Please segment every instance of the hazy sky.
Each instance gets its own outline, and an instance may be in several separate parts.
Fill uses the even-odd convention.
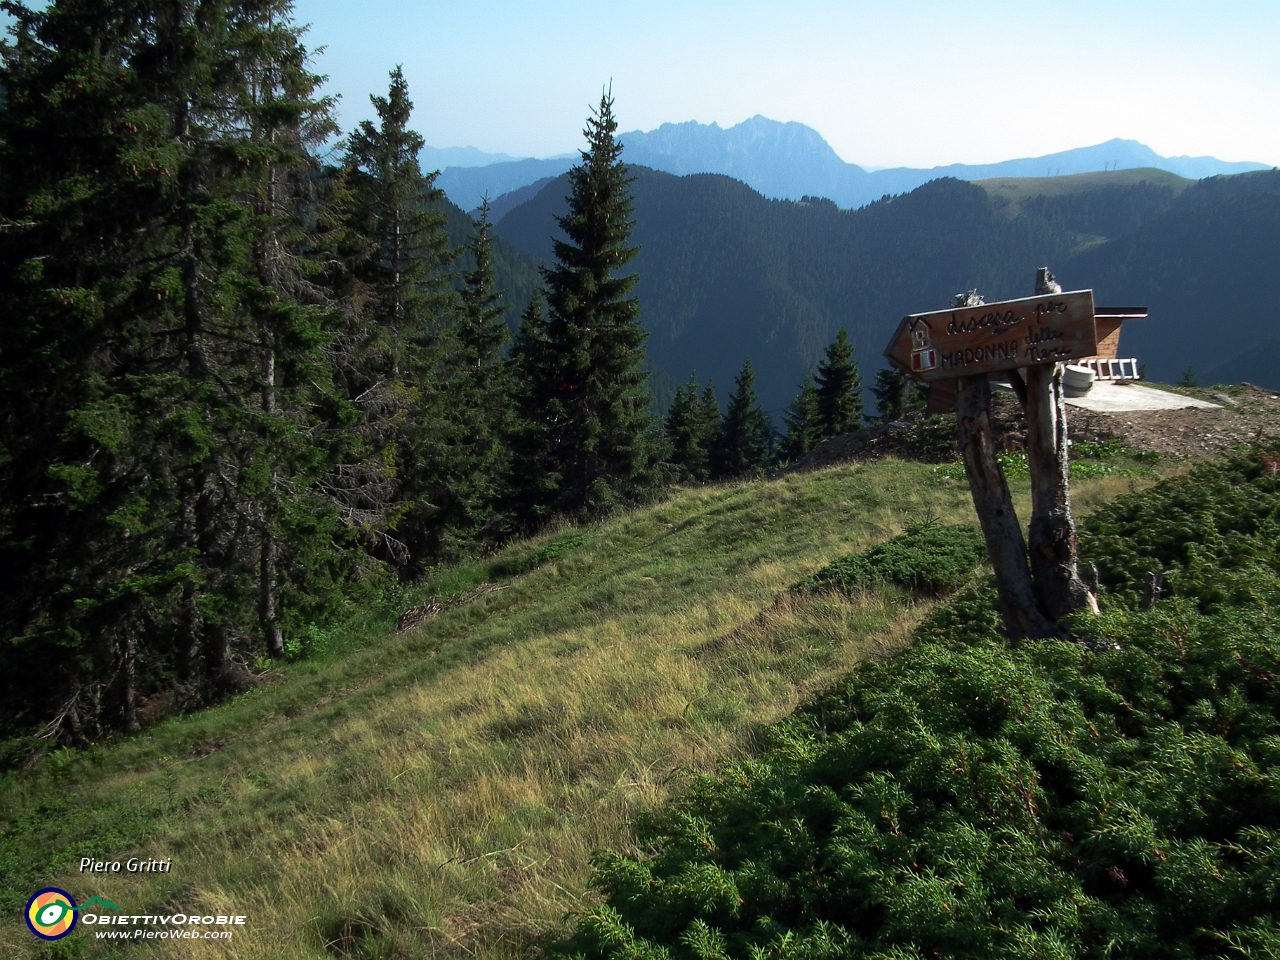
[[[611,78],[621,130],[651,129],[664,122],[694,120],[729,126],[755,114],[812,125],[847,161],[878,166],[986,162],[1048,153],[1120,137],[1140,140],[1164,155],[1206,155],[1280,165],[1280,0],[1133,0],[890,2],[663,0],[297,0],[298,19],[313,24],[308,44],[328,48],[317,64],[342,100],[343,128],[371,114],[367,94],[385,91],[388,70],[402,62],[416,106],[415,125],[433,147],[472,145],[488,151],[541,157],[578,148],[587,111]]]

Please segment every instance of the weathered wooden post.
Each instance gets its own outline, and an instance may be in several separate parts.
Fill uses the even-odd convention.
[[[1068,433],[1062,379],[1065,365],[1057,362],[1026,367],[1026,393],[1020,392],[1027,423],[1027,454],[1031,485],[1032,511],[1028,534],[1031,570],[1037,596],[1045,613],[1054,621],[1087,607],[1097,611],[1097,600],[1078,574],[1075,526],[1070,505]],[[1063,292],[1046,267],[1037,271],[1036,296],[1049,296]]]
[[[1003,472],[998,462],[990,421],[990,383],[985,374],[958,378],[956,407],[958,441],[976,511],[996,577],[997,590],[1007,633],[1014,636],[1043,637],[1053,632],[1053,625],[1037,605],[1031,573],[1027,561],[1027,549]]]
[[[959,296],[953,309],[904,317],[883,355],[914,378],[928,382],[957,378],[956,410],[958,437],[973,499],[994,569],[1007,632],[1017,636],[1044,636],[1053,632],[1056,618],[1086,605],[1091,596],[1076,571],[1074,528],[1068,498],[1065,421],[1058,364],[1063,360],[1094,355],[1097,347],[1092,291],[1061,292],[1059,287],[1029,298],[984,305],[975,293]],[[1030,568],[1027,549],[996,454],[990,426],[990,373],[1006,370],[1028,412],[1028,458],[1036,457],[1035,475],[1043,488],[1033,504]],[[1020,369],[1027,368],[1027,381],[1020,379]]]

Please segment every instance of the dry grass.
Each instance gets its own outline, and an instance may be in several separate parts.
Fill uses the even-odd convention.
[[[159,804],[146,842],[99,849],[100,857],[154,856],[174,859],[169,875],[46,878],[80,895],[105,895],[133,915],[168,911],[248,915],[232,941],[154,941],[132,948],[177,957],[463,956],[497,958],[523,954],[591,899],[587,883],[593,850],[627,846],[629,822],[679,790],[688,777],[751,749],[755,728],[788,714],[804,697],[870,657],[887,655],[904,644],[927,607],[889,589],[848,598],[832,594],[792,597],[786,587],[833,559],[890,536],[921,515],[968,523],[972,512],[964,484],[938,482],[927,466],[884,462],[791,476],[766,483],[679,491],[669,501],[593,528],[581,548],[488,594],[333,665],[291,668],[273,687],[195,718],[167,723],[143,739],[100,751],[62,774],[7,789],[6,803],[36,803],[50,791],[73,789],[83,810],[113,803]],[[1078,511],[1121,492],[1131,481],[1077,483]],[[38,954],[31,937],[9,921],[0,934],[16,955]],[[72,937],[89,956],[106,946],[79,932]]]

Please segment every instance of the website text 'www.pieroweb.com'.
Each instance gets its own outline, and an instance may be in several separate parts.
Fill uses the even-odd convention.
[[[97,939],[140,940],[187,939],[230,940],[237,927],[243,929],[246,923],[246,916],[220,915],[136,915],[84,914],[81,919],[85,927],[92,930]]]

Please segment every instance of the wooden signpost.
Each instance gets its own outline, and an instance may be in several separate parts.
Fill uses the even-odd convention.
[[[1036,297],[986,304],[976,295],[958,297],[954,308],[903,317],[883,356],[913,378],[927,382],[955,378],[958,441],[975,506],[994,569],[1006,629],[1011,635],[1037,637],[1055,634],[1059,618],[1081,609],[1097,609],[1096,599],[1078,575],[1075,529],[1069,501],[1067,431],[1062,383],[1063,362],[1097,354],[1097,332],[1092,291],[1062,292],[1045,267],[1038,272]],[[991,427],[989,374],[1005,371],[1027,415],[1027,456],[1032,485],[1032,513],[1027,548],[996,453]]]
[[[1096,329],[1092,291],[1085,290],[923,313],[904,317],[883,355],[893,364],[915,378],[925,381],[988,373],[1093,356],[1097,353]]]

